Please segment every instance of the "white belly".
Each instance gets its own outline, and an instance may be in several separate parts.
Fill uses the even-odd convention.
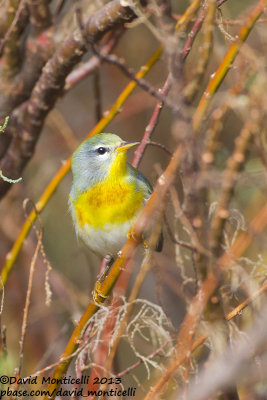
[[[131,222],[126,222],[118,226],[114,224],[112,225],[109,224],[105,225],[104,229],[94,228],[90,225],[86,224],[78,229],[78,235],[91,250],[95,253],[102,257],[109,255],[115,257],[119,251],[125,243],[127,239],[127,235],[130,229],[132,220]]]

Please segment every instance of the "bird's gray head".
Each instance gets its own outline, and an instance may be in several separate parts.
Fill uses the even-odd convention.
[[[138,143],[128,143],[124,141],[117,135],[109,133],[102,133],[93,136],[84,141],[77,149],[74,153],[71,161],[73,177],[73,183],[75,187],[81,191],[85,190],[90,186],[95,184],[105,179],[113,171],[116,175],[126,169],[126,150]],[[116,166],[116,170],[115,172],[114,166]]]

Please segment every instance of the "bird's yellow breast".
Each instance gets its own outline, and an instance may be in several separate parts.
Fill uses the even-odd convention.
[[[80,194],[74,203],[73,202],[78,226],[82,226],[88,224],[95,228],[103,228],[107,224],[118,224],[123,223],[132,219],[138,211],[142,208],[144,199],[142,193],[136,191],[135,184],[130,184],[123,181],[115,182],[104,181],[104,182],[95,185],[85,192]]]

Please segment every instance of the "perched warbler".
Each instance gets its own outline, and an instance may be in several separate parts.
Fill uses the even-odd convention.
[[[139,214],[152,192],[152,187],[145,177],[127,162],[126,151],[138,143],[129,143],[122,140],[119,136],[109,133],[101,133],[89,138],[82,143],[73,154],[71,162],[73,177],[73,182],[69,197],[69,204],[77,234],[93,252],[103,257],[114,258],[127,240],[127,235],[133,222]],[[162,236],[156,249],[160,252],[162,245]]]

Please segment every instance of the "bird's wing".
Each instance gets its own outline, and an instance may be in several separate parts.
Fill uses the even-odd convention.
[[[128,164],[129,171],[130,173],[131,179],[135,179],[136,183],[136,189],[144,194],[144,204],[147,202],[151,195],[153,191],[153,189],[150,183],[146,177],[140,172],[135,168]],[[156,248],[156,251],[160,252],[162,250],[163,244],[163,233],[161,230]]]
[[[144,175],[135,168],[128,164],[129,172],[130,179],[135,181],[136,185],[136,190],[142,193],[143,193],[145,202],[149,199],[152,193],[153,189],[150,183]]]

